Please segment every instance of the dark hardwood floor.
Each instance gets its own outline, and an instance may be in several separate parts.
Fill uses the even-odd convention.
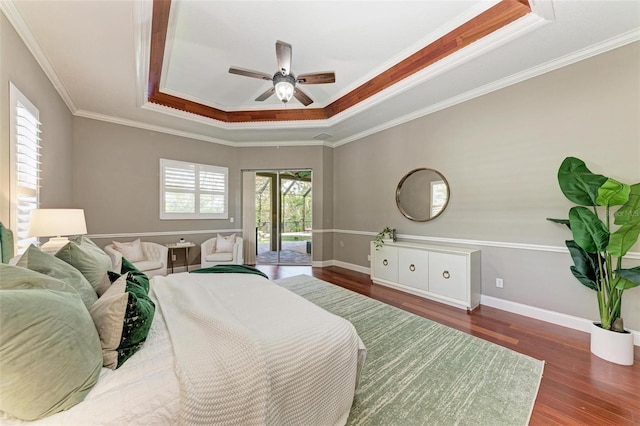
[[[362,294],[497,344],[546,362],[543,377],[532,415],[530,425],[625,425],[640,424],[640,348],[635,347],[635,362],[633,366],[620,366],[601,360],[590,353],[588,334],[482,305],[471,313],[372,283],[368,275],[337,267],[315,268],[300,266],[282,266],[258,265],[273,280],[301,274],[306,274]]]

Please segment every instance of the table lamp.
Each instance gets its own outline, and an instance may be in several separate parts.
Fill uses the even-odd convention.
[[[41,246],[41,250],[48,253],[54,254],[62,247],[69,242],[67,236],[74,235],[79,235],[87,233],[85,217],[83,209],[35,209],[31,211],[29,226],[29,236],[36,237],[53,237],[47,242]]]

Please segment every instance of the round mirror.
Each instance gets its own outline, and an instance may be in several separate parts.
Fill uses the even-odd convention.
[[[401,180],[398,185],[396,192],[396,201],[398,208],[403,215],[409,219],[415,221],[422,222],[431,220],[440,215],[445,209],[449,200],[449,187],[445,177],[435,170],[427,168],[418,168],[407,173]]]

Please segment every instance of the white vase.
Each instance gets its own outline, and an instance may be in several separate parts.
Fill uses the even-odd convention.
[[[633,365],[634,361],[634,338],[632,333],[628,332],[623,333],[606,330],[600,327],[599,323],[592,323],[591,328],[591,352],[595,355],[605,360],[622,365]]]

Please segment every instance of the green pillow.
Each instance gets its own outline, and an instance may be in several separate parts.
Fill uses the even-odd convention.
[[[14,256],[14,243],[13,232],[7,228],[0,222],[0,263],[8,263],[10,259]]]
[[[83,238],[71,241],[61,248],[54,256],[64,261],[79,270],[92,286],[98,296],[102,295],[110,285],[107,273],[112,267],[111,259],[108,255],[87,238]]]
[[[148,295],[150,287],[150,282],[148,276],[138,269],[138,268],[125,258],[123,256],[122,261],[121,274],[129,273],[129,280],[130,280],[142,286]]]
[[[75,268],[64,261],[48,253],[43,252],[33,245],[31,245],[20,258],[17,265],[31,270],[36,271],[51,277],[59,279],[72,286],[80,295],[87,309],[97,300],[97,296],[91,285],[82,274],[82,273]]]
[[[142,346],[149,332],[155,312],[155,305],[139,285],[128,281],[126,275],[121,275],[106,291],[90,309],[90,313],[101,340],[104,366],[113,369],[118,368]]]
[[[92,320],[80,296],[76,293],[31,288],[31,289],[0,290],[0,320],[1,324],[0,341],[0,410],[23,420],[36,420],[70,408],[83,400],[97,381],[102,365],[100,341]]]
[[[4,264],[0,264],[0,289],[46,289],[72,293],[77,293],[75,289],[69,284],[58,279],[22,267]]]

